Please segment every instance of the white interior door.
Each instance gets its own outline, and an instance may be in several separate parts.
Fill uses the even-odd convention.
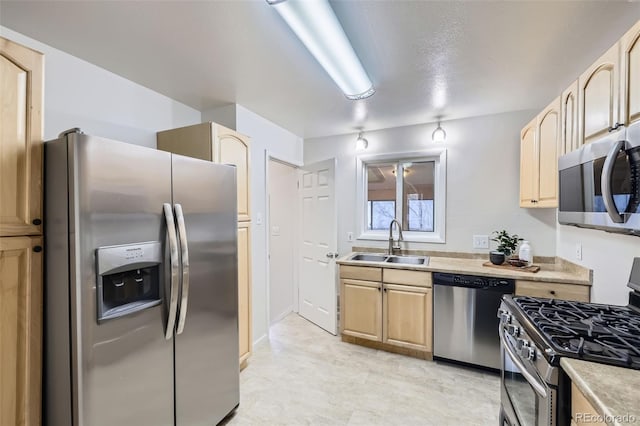
[[[301,219],[301,233],[299,276],[299,314],[332,334],[337,334],[337,293],[335,256],[337,256],[337,215],[335,191],[335,158],[301,167],[299,190]]]
[[[269,241],[269,322],[271,326],[294,310],[294,271],[297,260],[296,251],[294,247],[297,241],[298,211],[297,207],[298,193],[298,172],[296,168],[278,161],[272,159],[268,160],[268,179],[269,213],[268,217]]]

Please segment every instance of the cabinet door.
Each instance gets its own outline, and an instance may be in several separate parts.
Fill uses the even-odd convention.
[[[238,299],[239,344],[239,352],[241,365],[250,356],[252,344],[252,317],[251,312],[252,308],[251,297],[251,236],[249,223],[238,223]]]
[[[521,132],[521,149],[520,172],[520,207],[532,207],[538,190],[538,182],[535,177],[538,166],[538,157],[536,147],[536,121],[534,118]]]
[[[234,164],[237,168],[237,186],[238,192],[237,196],[238,216],[239,221],[250,221],[250,163],[249,138],[222,126],[216,125],[215,135],[216,143],[216,162],[224,164]]]
[[[572,151],[579,147],[578,140],[578,81],[576,80],[561,94],[561,140],[559,148],[559,155],[563,155]]]
[[[42,110],[43,84],[43,55],[25,47],[0,37],[0,83],[1,87],[0,120],[0,236],[40,235],[42,231]]]
[[[560,131],[560,98],[557,98],[541,112],[537,120],[538,160],[539,162],[537,171],[538,177],[538,193],[534,207],[557,207],[558,201],[557,192],[558,194],[558,151]]]
[[[638,21],[625,35],[622,39],[621,44],[621,94],[622,98],[621,107],[622,111],[621,116],[624,123],[628,126],[633,123],[640,120],[640,21]]]
[[[579,77],[579,113],[580,131],[579,140],[581,144],[586,144],[606,134],[618,121],[619,103],[619,52],[620,44],[616,43],[584,73]]]
[[[0,425],[40,425],[41,389],[42,296],[42,253],[38,248],[42,246],[42,237],[8,237],[0,239]]]
[[[430,352],[432,351],[432,292],[430,288],[385,284],[383,286],[383,343]]]
[[[342,279],[341,284],[340,307],[340,325],[342,334],[375,341],[382,341],[382,301],[381,290],[382,284],[377,282]]]

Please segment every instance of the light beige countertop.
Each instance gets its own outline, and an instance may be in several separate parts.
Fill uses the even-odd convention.
[[[611,426],[617,426],[634,424],[640,424],[640,371],[636,370],[562,357],[560,363],[563,369],[586,398],[601,416],[603,416],[606,423]]]
[[[357,250],[338,259],[337,263],[343,265],[377,267],[438,272],[445,272],[509,278],[522,280],[574,284],[590,286],[592,282],[591,270],[574,264],[559,258],[542,258],[534,259],[534,264],[540,266],[540,270],[536,273],[482,266],[488,259],[488,255],[478,255],[462,253],[432,252],[418,251],[404,251],[403,254],[414,255],[425,255],[430,257],[428,265],[418,265],[396,264],[384,262],[375,262],[355,261],[347,260],[356,253],[372,252],[358,248],[353,248]]]

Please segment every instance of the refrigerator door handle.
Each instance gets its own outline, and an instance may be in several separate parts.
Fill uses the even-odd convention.
[[[163,209],[166,222],[167,234],[169,242],[170,256],[170,267],[171,271],[170,278],[170,288],[169,309],[165,334],[165,339],[170,340],[173,336],[177,311],[178,298],[179,266],[178,244],[174,219],[173,210],[169,203],[163,203]]]
[[[184,329],[186,318],[188,302],[189,286],[189,262],[188,243],[184,218],[182,207],[180,204],[175,204],[174,208],[178,226],[178,231],[180,242],[182,262],[182,291],[179,313],[178,325],[176,333],[181,334]]]

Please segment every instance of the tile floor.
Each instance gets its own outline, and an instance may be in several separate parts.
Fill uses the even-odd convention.
[[[241,374],[240,381],[241,390],[240,405],[235,415],[224,423],[229,426],[236,425],[437,425],[497,425],[499,409],[499,375],[447,364],[416,359],[341,342],[340,338],[329,334],[295,314],[291,314],[270,329],[270,341],[264,341],[256,347],[247,367]]]

